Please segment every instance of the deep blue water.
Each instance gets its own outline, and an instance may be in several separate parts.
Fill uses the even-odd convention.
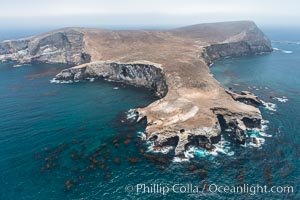
[[[205,156],[199,151],[190,162],[175,163],[166,155],[162,161],[150,155],[144,156],[145,146],[136,133],[144,130],[145,126],[126,119],[126,113],[129,109],[145,106],[155,99],[148,90],[101,81],[66,84],[54,84],[49,81],[58,71],[66,67],[62,65],[37,64],[15,68],[12,63],[0,63],[0,189],[0,199],[140,199],[223,199],[227,198],[244,199],[296,199],[300,197],[300,161],[299,117],[300,109],[300,46],[297,41],[281,34],[268,35],[275,41],[272,45],[279,50],[267,55],[239,58],[230,58],[218,61],[211,69],[215,77],[223,85],[235,91],[250,90],[265,101],[276,104],[277,112],[261,108],[264,119],[269,120],[267,133],[273,137],[265,137],[265,142],[261,148],[243,147],[230,143],[230,150],[234,155],[227,155],[220,153],[216,156]],[[202,189],[205,184],[231,185],[252,184],[284,186],[289,185],[294,187],[294,194],[261,194],[257,195],[213,193],[183,194],[169,193],[166,197],[159,194],[139,194],[126,192],[125,187],[129,184],[155,184],[169,185],[178,184],[194,184]],[[284,97],[289,98],[286,103],[269,97]],[[66,184],[69,180],[71,184],[70,190],[66,190]],[[295,41],[293,43],[277,41]],[[278,40],[277,35],[284,39]]]
[[[246,158],[250,163],[255,162],[256,167],[251,170],[262,171],[268,164],[272,169],[272,177],[274,184],[280,183],[283,184],[290,184],[294,186],[297,194],[294,196],[300,197],[299,191],[300,187],[299,175],[300,169],[300,122],[300,96],[300,43],[296,41],[292,42],[287,38],[286,40],[273,42],[274,52],[270,54],[240,58],[229,58],[217,61],[213,66],[211,70],[217,80],[226,87],[238,92],[245,90],[250,91],[259,96],[262,100],[276,104],[276,111],[271,111],[261,107],[263,118],[269,121],[267,133],[273,136],[270,138],[266,138],[266,142],[258,154],[268,154],[257,159]],[[278,101],[277,97],[289,100],[285,102]]]

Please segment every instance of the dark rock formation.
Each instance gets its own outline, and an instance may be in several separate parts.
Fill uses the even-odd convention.
[[[222,108],[214,107],[216,108],[212,108],[212,110],[218,117],[219,122],[222,129],[222,130],[229,129],[230,129],[234,139],[240,143],[243,144],[245,141],[247,134],[246,135],[247,128],[255,128],[260,126],[261,122],[261,116],[257,115],[255,118],[254,115],[250,115],[246,113],[240,113],[236,112],[234,113],[229,110]]]
[[[231,95],[234,100],[242,102],[246,104],[258,107],[259,106],[263,105],[263,104],[259,98],[257,96],[250,92],[246,91],[242,91],[241,94],[237,94],[228,90],[226,90],[227,93]]]
[[[217,59],[224,57],[235,57],[247,55],[254,55],[262,53],[272,52],[273,50],[272,45],[271,47],[271,42],[264,34],[255,24],[250,22],[248,27],[237,35],[232,36],[221,42],[211,44],[206,47],[203,53],[204,58],[206,58],[208,62]]]
[[[86,64],[63,70],[61,73],[57,74],[55,78],[58,80],[80,80],[88,78],[105,78],[114,81],[121,81],[125,83],[138,86],[142,86],[150,89],[154,91],[156,95],[162,98],[167,94],[168,89],[165,77],[159,64],[142,61],[138,62],[127,63],[107,62],[94,62]]]
[[[90,56],[84,51],[84,47],[83,38],[84,34],[76,30],[72,29],[58,30],[58,31],[41,35],[37,37],[12,41],[4,41],[0,43],[0,60],[14,60],[20,63],[40,62],[51,63],[62,63],[73,64],[80,64],[90,62]]]

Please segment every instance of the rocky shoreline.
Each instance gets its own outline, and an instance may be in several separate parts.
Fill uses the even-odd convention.
[[[221,130],[230,129],[232,137],[239,143],[243,144],[247,136],[247,129],[260,127],[262,118],[258,107],[262,104],[255,95],[245,92],[240,95],[224,89],[210,74],[209,65],[213,60],[229,56],[253,55],[272,51],[271,43],[253,22],[242,21],[210,24],[202,24],[165,31],[118,31],[72,28],[59,30],[35,37],[13,41],[5,41],[0,44],[0,60],[15,60],[21,63],[34,62],[60,62],[78,66],[64,70],[55,77],[58,80],[79,80],[87,78],[103,78],[148,88],[154,91],[160,99],[146,107],[136,109],[138,120],[147,118],[146,140],[153,141],[156,149],[171,146],[175,147],[175,155],[182,157],[189,146],[198,146],[208,149],[212,149],[214,144],[221,140]]]
[[[55,80],[61,80],[66,81],[73,80],[71,81],[81,80],[89,78],[103,78],[107,80],[114,81],[120,81],[124,83],[139,86],[145,87],[153,91],[154,91],[155,95],[161,98],[167,94],[168,90],[167,83],[161,68],[159,64],[143,61],[128,63],[123,63],[104,61],[98,61],[89,63],[66,69],[56,75]]]

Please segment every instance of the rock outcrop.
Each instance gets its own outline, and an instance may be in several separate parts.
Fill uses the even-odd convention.
[[[0,43],[0,60],[13,60],[22,63],[40,62],[49,63],[67,63],[72,65],[90,62],[90,56],[84,51],[84,47],[83,38],[84,34],[80,32],[75,29],[64,29],[48,33],[35,37],[23,39],[12,41],[4,41]]]
[[[195,25],[171,30],[157,31],[145,31],[141,30],[131,31],[124,30],[118,31],[70,28],[27,39],[12,41],[5,41],[0,44],[0,59],[10,59],[22,62],[62,62],[70,64],[83,64],[62,71],[55,78],[61,80],[78,80],[88,78],[104,78],[112,80],[145,87],[152,89],[161,98],[146,107],[136,109],[140,119],[147,118],[147,126],[145,131],[146,139],[154,141],[156,150],[165,146],[174,146],[176,156],[183,156],[186,149],[191,145],[201,146],[208,149],[212,148],[212,144],[219,141],[222,129],[230,129],[235,140],[240,143],[245,142],[247,128],[259,127],[261,123],[261,113],[257,107],[260,102],[253,94],[245,93],[240,95],[227,91],[211,76],[208,65],[212,60],[228,56],[250,55],[273,51],[270,42],[266,37],[256,26],[253,22],[244,21],[240,22],[232,22]]]
[[[80,80],[88,78],[101,78],[108,79],[112,81],[121,81],[128,84],[145,87],[154,91],[157,96],[163,98],[167,93],[168,89],[164,75],[161,68],[159,64],[152,63],[144,61],[135,62],[129,63],[121,63],[105,61],[99,61],[81,65],[64,70],[55,76],[55,80]]]
[[[250,92],[246,91],[242,91],[241,94],[238,94],[228,90],[225,91],[230,95],[231,95],[234,100],[238,101],[251,105],[258,107],[258,106],[262,106],[263,104],[261,100],[259,100],[259,98],[257,96]]]
[[[254,23],[250,23],[243,31],[238,34],[225,39],[223,42],[213,43],[205,47],[205,49],[203,53],[203,57],[207,59],[207,62],[224,57],[237,57],[247,55],[254,55],[268,52],[272,51],[271,41],[264,35],[262,31],[258,29]]]

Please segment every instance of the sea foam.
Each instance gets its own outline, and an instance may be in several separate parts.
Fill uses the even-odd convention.
[[[50,83],[56,83],[67,84],[72,83],[75,81],[69,80],[68,81],[62,80],[58,80],[54,78],[50,80]]]
[[[262,103],[264,108],[271,111],[276,112],[277,111],[277,107],[276,104],[268,102],[265,102],[261,100]]]
[[[268,129],[268,125],[269,121],[267,120],[262,120],[261,123],[261,128],[254,128],[247,131],[248,135],[250,139],[250,140],[246,146],[250,145],[249,146],[258,148],[262,148],[262,146],[265,142],[265,140],[264,138],[268,137],[272,137],[272,135],[266,133],[266,132]]]
[[[91,82],[94,82],[95,80],[95,78],[92,78],[88,77],[88,78],[85,79],[89,81]]]
[[[188,158],[178,157],[174,157],[172,161],[176,163],[185,162],[189,162],[189,159]]]
[[[152,144],[148,146],[147,152],[158,153],[167,154],[173,149],[175,148],[171,146],[165,146],[158,149],[156,148],[154,148],[154,143],[155,142],[151,143]]]
[[[126,112],[127,118],[128,119],[136,119],[138,115],[136,111],[136,109],[130,109]]]
[[[192,146],[189,147],[184,151],[183,156],[175,156],[172,161],[178,163],[181,162],[188,162],[194,158],[205,158],[209,160],[214,160],[218,156],[223,155],[231,157],[235,155],[231,142],[226,140],[221,134],[221,139],[217,144],[212,144],[214,148],[210,150],[200,147]],[[272,137],[272,135],[267,134],[266,131],[268,129],[268,125],[269,121],[267,120],[261,120],[261,127],[259,128],[247,129],[247,136],[246,143],[240,146],[244,147],[261,148],[265,142],[265,138]],[[172,146],[167,146],[159,148],[155,147],[155,141],[147,141],[146,135],[142,132],[138,132],[138,137],[145,141],[147,146],[147,152],[168,154],[169,152],[175,148]],[[133,112],[133,110],[130,111]],[[230,131],[232,130],[227,130]]]
[[[284,97],[275,97],[273,98],[280,102],[285,103],[289,100],[287,97],[283,96]]]
[[[293,53],[293,51],[285,50],[277,48],[273,48],[274,51],[278,51],[284,53],[289,54]]]
[[[166,146],[159,148],[155,148],[155,144],[154,141],[148,141],[146,140],[147,138],[145,133],[143,132],[138,132],[138,137],[142,140],[147,142],[145,142],[147,146],[147,152],[156,153],[160,153],[167,154],[173,149],[175,148],[172,146]]]
[[[208,150],[204,148],[192,146],[187,149],[184,153],[184,157],[174,157],[173,162],[189,162],[191,158],[207,158],[210,160],[214,160],[215,157],[221,154],[228,156],[232,156],[235,154],[234,153],[231,149],[231,143],[223,138],[223,136],[221,136],[221,140],[216,144],[213,144],[214,147],[213,150]]]

